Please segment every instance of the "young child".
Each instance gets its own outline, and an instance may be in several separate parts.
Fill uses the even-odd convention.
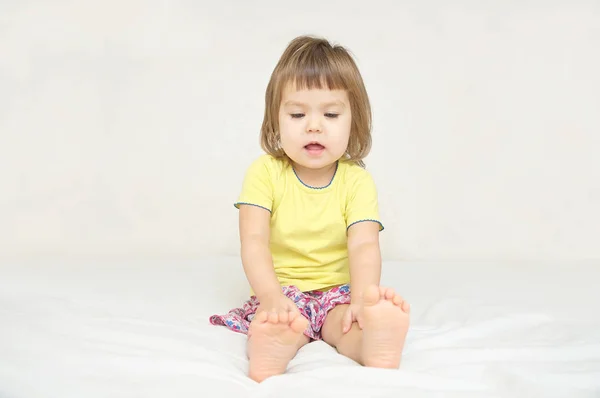
[[[211,316],[210,322],[248,335],[249,376],[258,383],[271,376],[284,373],[288,364],[302,346],[314,340],[323,340],[342,354],[365,366],[384,368],[398,368],[409,323],[409,305],[391,289],[380,286],[381,259],[378,234],[384,228],[379,219],[377,193],[372,177],[364,168],[363,159],[371,148],[371,113],[369,100],[360,74],[352,58],[346,50],[323,39],[302,36],[295,39],[288,45],[273,72],[266,91],[266,107],[261,132],[261,144],[266,153],[254,161],[247,171],[238,202],[242,265],[252,291],[250,299],[240,308],[231,310],[228,314]]]

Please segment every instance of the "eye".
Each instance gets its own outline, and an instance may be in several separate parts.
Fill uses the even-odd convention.
[[[337,118],[339,115],[340,114],[330,113],[325,113],[325,116],[328,118]]]
[[[294,114],[290,114],[291,117],[297,119],[304,117],[304,114],[302,113],[296,113]]]

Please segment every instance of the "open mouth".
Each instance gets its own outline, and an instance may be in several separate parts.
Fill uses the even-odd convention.
[[[323,150],[324,150],[325,147],[322,145],[318,143],[311,143],[307,145],[304,148],[310,152],[319,152]]]

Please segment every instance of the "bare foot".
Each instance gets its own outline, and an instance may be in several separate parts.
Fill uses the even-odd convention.
[[[288,364],[295,355],[300,347],[309,341],[303,334],[308,324],[308,320],[298,313],[287,312],[271,313],[264,311],[256,315],[250,326],[248,343],[249,371],[250,378],[260,383],[268,377],[284,373]]]
[[[373,285],[365,289],[363,305],[363,329],[362,358],[365,366],[381,368],[399,368],[404,343],[409,325],[409,306],[400,296],[395,294],[394,290]]]

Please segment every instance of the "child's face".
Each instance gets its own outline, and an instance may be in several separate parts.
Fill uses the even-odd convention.
[[[279,121],[281,144],[284,151],[289,158],[298,165],[312,169],[319,169],[331,165],[343,156],[347,148],[351,129],[351,111],[348,96],[345,90],[312,89],[296,90],[291,84],[282,92],[282,100],[279,112]]]

